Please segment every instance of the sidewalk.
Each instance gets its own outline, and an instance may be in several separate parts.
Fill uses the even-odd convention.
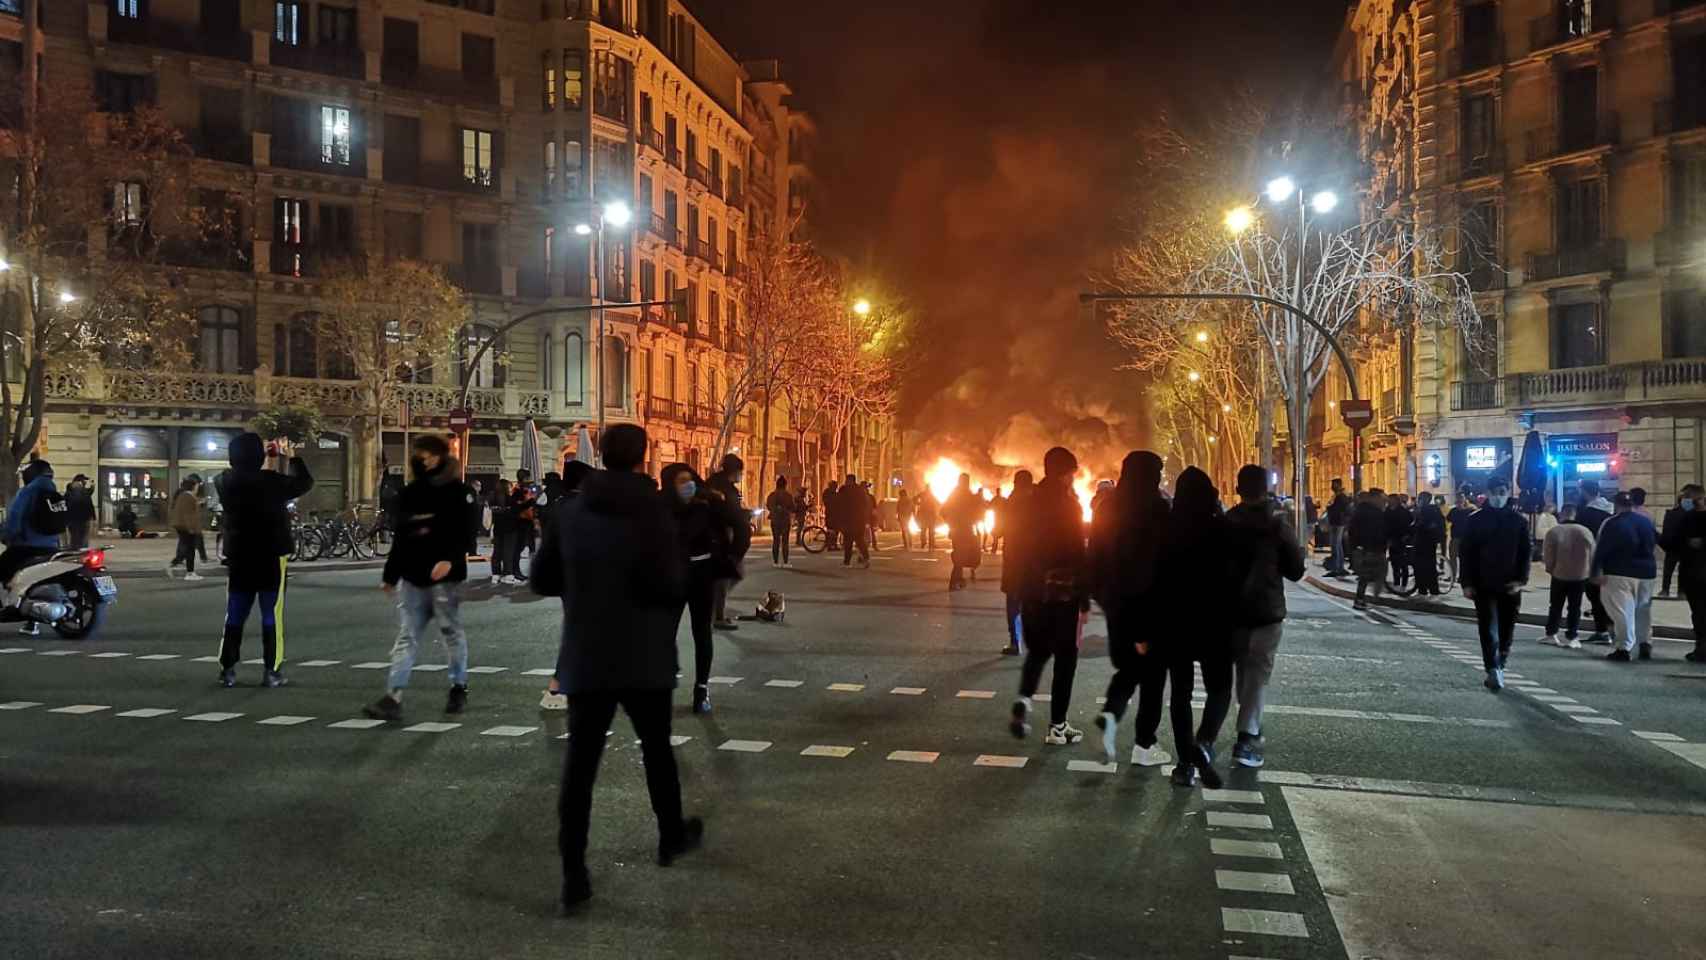
[[[1474,619],[1473,603],[1463,595],[1459,585],[1443,597],[1399,597],[1388,594],[1378,599],[1370,595],[1370,604],[1470,619]],[[1655,599],[1653,606],[1654,636],[1675,640],[1694,641],[1689,605],[1678,594],[1675,600]],[[1522,594],[1520,622],[1540,627],[1545,625],[1550,593],[1550,577],[1539,563],[1534,563],[1528,585]],[[1356,583],[1354,577],[1339,579],[1327,578],[1320,569],[1326,554],[1312,554],[1306,580],[1312,585],[1334,596],[1346,599],[1354,599]],[[1585,597],[1582,606],[1582,637],[1592,632],[1591,607]]]
[[[177,541],[176,536],[144,539],[125,539],[114,536],[108,537],[97,533],[90,536],[90,547],[105,549],[107,571],[113,575],[127,578],[151,575],[164,577],[166,568],[176,553]],[[317,570],[375,568],[383,566],[383,559],[357,560],[346,559],[342,560],[323,559],[318,561],[296,563],[291,568],[296,572]],[[209,560],[205,563],[197,558],[197,572],[208,577],[222,577],[225,571],[218,558],[213,533],[208,531]]]

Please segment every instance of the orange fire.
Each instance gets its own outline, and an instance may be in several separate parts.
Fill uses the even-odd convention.
[[[967,472],[957,462],[945,457],[940,457],[924,474],[924,481],[932,496],[941,504],[945,504],[957,486],[960,475]]]
[[[933,465],[924,471],[924,482],[931,495],[940,503],[945,504],[957,487],[961,474],[971,472],[953,459],[946,457],[938,457]],[[1073,490],[1081,505],[1084,521],[1089,522],[1092,517],[1091,503],[1095,492],[1095,476],[1087,469],[1081,469],[1073,481]],[[973,485],[974,491],[981,491],[987,501],[992,498],[997,490],[1002,497],[1011,494],[1011,480],[991,485],[980,481],[974,476]],[[993,527],[993,516],[985,516],[986,525]]]

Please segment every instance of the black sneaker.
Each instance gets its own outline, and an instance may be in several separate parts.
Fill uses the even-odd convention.
[[[1609,645],[1613,642],[1610,634],[1602,631],[1596,631],[1585,641],[1589,644],[1602,645]]]
[[[228,688],[234,687],[236,683],[236,673],[234,667],[227,667],[222,669],[219,675],[219,683],[221,687]]]
[[[1171,781],[1175,786],[1186,787],[1191,787],[1195,785],[1197,780],[1197,769],[1189,763],[1180,763],[1172,770]]]
[[[1630,662],[1632,658],[1627,650],[1618,648],[1606,656],[1606,660],[1614,662]]]
[[[733,621],[724,620],[713,623],[714,629],[724,631],[737,631],[740,627]]]
[[[262,686],[266,688],[275,688],[287,685],[289,681],[284,677],[280,671],[270,669],[263,672]]]
[[[1696,649],[1685,654],[1684,659],[1690,662],[1699,663],[1706,663],[1706,649]]]
[[[1222,779],[1213,766],[1213,755],[1211,746],[1200,743],[1195,746],[1197,756],[1193,758],[1192,763],[1199,773],[1204,787],[1216,790],[1222,788]]]
[[[1022,651],[1017,645],[1008,645],[1001,650],[1001,655],[1006,656],[1019,656]]]
[[[1652,645],[1649,643],[1640,643],[1638,650],[1638,660],[1647,661],[1652,659]]]
[[[402,718],[401,703],[388,694],[371,704],[363,708],[363,713],[369,718],[391,722],[399,722]]]
[[[459,714],[465,709],[468,693],[466,685],[454,685],[450,687],[444,712],[448,714]]]
[[[681,833],[676,839],[660,842],[657,859],[658,866],[670,867],[676,859],[699,848],[702,843],[704,828],[703,821],[696,816],[684,820],[681,826]]]
[[[1028,720],[1030,709],[1030,702],[1025,698],[1015,699],[1012,706],[1009,730],[1016,739],[1025,740],[1030,734],[1031,730]]]
[[[693,690],[692,713],[701,715],[712,713],[712,708],[707,687],[696,685]]]
[[[562,894],[562,910],[565,916],[575,912],[576,908],[590,900],[593,894],[589,875],[583,867],[577,873],[565,875]]]

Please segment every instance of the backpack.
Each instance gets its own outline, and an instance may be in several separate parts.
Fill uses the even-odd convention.
[[[44,491],[33,506],[28,525],[32,532],[47,535],[57,536],[64,533],[69,525],[68,509],[64,497],[56,492]]]

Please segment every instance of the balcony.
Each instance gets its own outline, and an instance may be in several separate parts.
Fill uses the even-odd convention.
[[[1501,174],[1505,168],[1505,152],[1502,144],[1492,145],[1485,153],[1477,156],[1459,155],[1459,180],[1466,180]]]
[[[252,164],[253,148],[253,136],[238,129],[204,128],[185,132],[185,138],[196,156],[203,159],[245,165]]]
[[[663,216],[656,214],[651,214],[648,220],[644,221],[648,224],[648,231],[654,236],[668,243],[674,236],[676,232],[675,228]]]
[[[696,160],[688,160],[687,175],[689,180],[702,186],[709,188],[710,176],[708,169]]]
[[[213,239],[202,242],[168,242],[161,245],[158,251],[160,261],[171,266],[184,268],[247,272],[251,270],[251,259],[246,250],[236,243],[223,243]]]
[[[1631,382],[1639,382],[1640,377],[1632,377],[1629,366],[1595,366],[1513,375],[1518,405],[1524,407],[1551,407],[1601,403],[1616,403],[1624,400]]]
[[[647,413],[648,419],[678,423],[687,423],[687,404],[683,401],[653,396],[649,396],[647,403]]]
[[[421,66],[416,61],[400,58],[391,58],[384,61],[382,68],[382,81],[386,84],[408,89],[421,94],[488,107],[494,107],[500,104],[500,85],[497,77],[471,77],[457,70]]]
[[[1564,8],[1530,21],[1530,53],[1536,53],[1548,48],[1588,38],[1608,31],[1615,26],[1614,6],[1606,1],[1561,3],[1554,0],[1554,6]]]
[[[671,166],[679,170],[683,165],[683,156],[679,146],[673,145],[668,145],[664,150],[666,162]]]
[[[498,296],[503,294],[502,269],[497,264],[459,264],[446,267],[446,276],[454,284],[470,294]]]
[[[593,112],[599,117],[615,123],[627,125],[629,117],[629,102],[626,90],[614,91],[602,86],[595,86],[593,92]]]
[[[1575,276],[1624,271],[1626,256],[1625,243],[1621,240],[1608,240],[1589,245],[1566,248],[1552,253],[1532,254],[1528,258],[1526,278],[1530,282],[1543,281]]]
[[[723,177],[720,171],[716,170],[711,170],[707,186],[711,193],[721,198],[724,192],[723,183]]]
[[[1706,224],[1668,226],[1654,235],[1654,254],[1656,266],[1672,266],[1706,261]]]
[[[648,149],[660,155],[665,155],[665,147],[662,132],[647,124],[642,124],[637,137],[640,146],[644,149]]]
[[[668,245],[678,250],[685,250],[688,245],[683,231],[673,223],[665,222],[663,237]]]
[[[158,48],[222,59],[247,62],[251,59],[252,44],[249,35],[240,32],[217,34],[203,32],[199,25],[177,23],[151,16],[140,18],[127,18],[108,14],[107,19],[107,38],[110,42]]]
[[[419,169],[418,185],[437,189],[485,195],[495,195],[499,192],[500,176],[495,168],[468,168],[461,164],[422,164]]]
[[[1619,114],[1607,111],[1592,125],[1580,123],[1562,127],[1547,125],[1525,132],[1525,162],[1533,163],[1580,152],[1617,146],[1619,139]]]
[[[107,370],[100,373],[101,399],[115,403],[175,405],[208,405],[216,407],[251,406],[255,403],[255,379],[252,375],[156,370]]]
[[[365,78],[366,62],[365,52],[357,47],[347,47],[328,44],[311,46],[306,44],[284,44],[275,39],[271,45],[269,57],[271,65],[285,68],[305,71],[358,80]]]
[[[1500,409],[1504,407],[1504,381],[1495,379],[1483,381],[1454,381],[1451,385],[1450,410],[1455,411],[1466,411]]]
[[[1653,131],[1655,136],[1661,136],[1693,129],[1706,125],[1706,105],[1697,99],[1680,100],[1655,100],[1653,114]]]
[[[283,143],[275,141],[271,146],[270,165],[274,167],[316,173],[362,178],[366,177],[366,151],[358,146],[351,145],[348,151],[348,162],[339,162],[342,155],[338,148],[312,143]]]
[[[694,238],[689,242],[689,255],[704,262],[718,270],[722,270],[722,256],[712,241]]]
[[[726,202],[728,206],[739,209],[744,207],[744,194],[740,185],[735,181],[731,180],[728,189],[726,197]]]
[[[743,277],[744,264],[731,256],[730,257],[724,267],[723,271],[726,277],[737,280]]]
[[[270,273],[281,276],[300,278],[316,276],[321,261],[313,249],[305,245],[297,244],[288,244],[274,241],[271,246],[271,254]]]

